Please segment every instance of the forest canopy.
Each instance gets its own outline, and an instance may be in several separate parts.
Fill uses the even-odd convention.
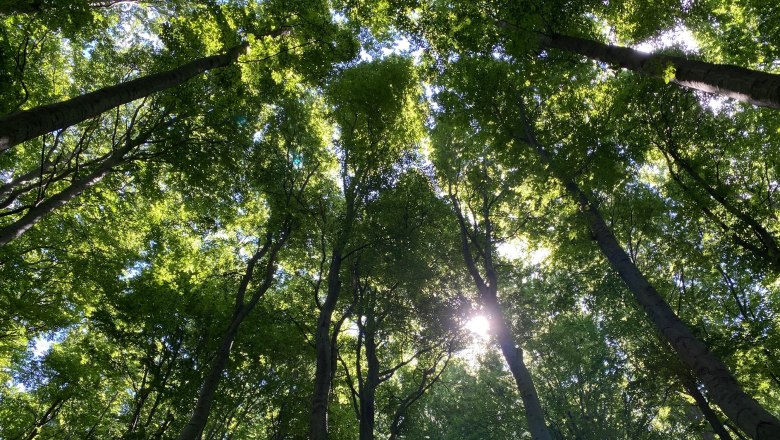
[[[775,0],[137,0],[0,0],[0,439],[388,439],[633,439],[780,439],[780,7]]]

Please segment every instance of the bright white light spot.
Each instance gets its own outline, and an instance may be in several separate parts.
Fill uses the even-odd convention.
[[[54,341],[50,339],[43,337],[36,337],[34,341],[33,352],[33,356],[36,358],[40,358],[46,355],[49,351]]]
[[[359,55],[360,59],[365,62],[369,62],[373,61],[373,56],[371,56],[368,52],[361,48]]]
[[[359,333],[359,329],[357,323],[351,320],[347,319],[345,323],[346,327],[344,328],[344,332],[348,335],[356,339]]]
[[[549,256],[551,252],[547,247],[537,247],[533,249],[530,249],[529,244],[523,240],[512,239],[502,243],[496,249],[499,255],[500,256],[508,260],[518,260],[522,259],[533,265],[538,265],[543,263]]]
[[[698,52],[699,46],[695,38],[689,29],[682,25],[678,25],[673,28],[663,32],[657,37],[633,46],[634,49],[649,53],[664,48],[679,46],[687,52]]]
[[[490,335],[490,323],[486,316],[480,315],[476,315],[469,320],[466,324],[466,329],[470,331],[473,335],[481,339],[487,339]]]

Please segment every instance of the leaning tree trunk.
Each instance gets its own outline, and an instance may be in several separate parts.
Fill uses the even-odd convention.
[[[0,153],[20,143],[54,131],[62,129],[99,115],[106,111],[135,100],[149,96],[154,93],[180,85],[192,78],[209,70],[230,65],[246,50],[246,44],[232,48],[223,54],[198,59],[175,69],[150,75],[98,90],[64,101],[22,111],[0,118]]]
[[[583,38],[556,34],[552,35],[537,33],[538,42],[542,47],[558,49],[576,53],[609,64],[634,71],[646,75],[661,78],[685,87],[710,93],[722,95],[755,105],[780,109],[780,75],[763,72],[732,65],[716,64],[675,56],[659,54],[650,54],[626,47],[614,46]]]
[[[693,373],[706,388],[710,397],[723,411],[733,421],[750,436],[758,440],[780,439],[780,421],[744,392],[725,364],[707,348],[677,316],[664,299],[632,261],[607,225],[598,209],[576,183],[559,170],[547,151],[534,136],[531,126],[526,119],[525,123],[526,139],[516,138],[521,142],[529,144],[535,149],[542,162],[554,177],[558,179],[576,202],[588,222],[594,238],[611,265],[618,273],[659,332],[669,341],[680,359]],[[521,103],[521,110],[524,116],[524,111]]]
[[[515,342],[510,328],[506,322],[502,307],[497,298],[498,286],[498,276],[494,266],[492,258],[493,248],[492,223],[490,219],[489,203],[485,202],[483,209],[483,230],[484,234],[483,265],[486,273],[487,283],[480,273],[475,262],[471,249],[470,240],[474,239],[469,233],[464,216],[454,195],[449,194],[453,203],[461,233],[461,249],[467,269],[475,283],[482,302],[492,316],[491,322],[497,326],[494,331],[503,355],[511,371],[524,405],[524,409],[530,432],[533,440],[552,440],[544,418],[544,412],[531,376],[523,360],[522,350]]]
[[[532,378],[529,371],[524,362],[522,349],[518,347],[512,336],[511,331],[503,315],[503,309],[497,300],[495,293],[487,295],[483,300],[490,311],[492,316],[491,323],[497,327],[494,331],[503,355],[515,380],[517,388],[521,396],[532,439],[537,440],[552,440],[544,418],[544,413]]]
[[[704,396],[699,390],[693,379],[683,376],[681,379],[686,392],[693,398],[702,414],[711,426],[720,439],[721,440],[732,440],[732,436],[728,432],[718,416],[712,409]]]
[[[217,352],[210,365],[209,370],[200,389],[197,402],[188,422],[182,430],[178,438],[180,440],[197,440],[201,435],[208,419],[218,386],[228,362],[231,350],[240,326],[272,284],[276,265],[276,258],[279,251],[286,241],[289,231],[284,231],[273,245],[271,243],[273,235],[269,234],[263,247],[256,252],[250,260],[237,292],[235,305],[230,324],[220,343]],[[245,294],[249,285],[253,278],[255,265],[268,253],[267,263],[264,268],[263,280],[252,295],[248,303],[244,303]]]
[[[90,173],[83,177],[76,180],[69,186],[60,192],[50,197],[41,203],[32,207],[20,218],[14,222],[0,229],[0,247],[4,246],[15,239],[19,237],[50,213],[63,206],[89,188],[99,182],[116,167],[126,161],[125,155],[136,146],[144,141],[131,142],[126,146],[114,152]]]

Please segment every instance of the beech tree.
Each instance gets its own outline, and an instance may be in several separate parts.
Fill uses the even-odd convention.
[[[0,439],[120,438],[125,439],[432,439],[776,439],[780,430],[780,312],[777,183],[780,179],[777,61],[780,23],[771,0],[638,1],[556,0],[412,0],[0,1]]]

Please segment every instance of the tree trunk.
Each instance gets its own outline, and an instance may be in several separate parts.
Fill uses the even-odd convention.
[[[285,242],[290,230],[285,230],[272,246],[272,236],[269,232],[262,248],[257,251],[250,260],[237,292],[235,305],[231,321],[226,332],[210,365],[209,370],[200,389],[197,402],[188,422],[182,430],[178,438],[180,440],[197,440],[205,427],[218,387],[228,362],[231,349],[238,333],[239,327],[272,284],[276,263],[277,254]],[[264,277],[262,283],[252,295],[248,303],[244,303],[245,295],[248,287],[254,276],[255,265],[268,253],[268,259],[264,268]]]
[[[498,276],[493,263],[492,257],[494,250],[493,246],[492,223],[490,217],[490,203],[484,198],[482,211],[483,221],[482,227],[484,234],[483,266],[485,270],[487,281],[481,275],[472,256],[470,240],[473,240],[468,230],[464,216],[454,195],[450,194],[456,213],[461,233],[461,247],[467,269],[474,280],[482,302],[492,316],[491,323],[495,326],[494,333],[497,338],[504,357],[516,382],[517,387],[523,401],[525,414],[533,440],[551,440],[551,436],[545,421],[542,407],[530,373],[524,363],[522,356],[522,349],[518,347],[513,339],[511,331],[504,318],[503,309],[497,300],[498,284]]]
[[[310,421],[310,440],[328,440],[328,406],[332,381],[335,373],[336,356],[334,352],[335,346],[331,340],[330,330],[333,314],[335,310],[341,290],[342,283],[340,275],[344,250],[349,240],[352,230],[355,214],[356,192],[355,181],[345,186],[346,208],[344,220],[331,255],[331,261],[327,278],[327,296],[321,307],[314,336],[315,342],[316,364],[314,390],[312,400],[312,411]]]
[[[618,273],[657,329],[670,343],[680,359],[706,388],[710,397],[723,411],[732,420],[749,435],[758,440],[780,439],[780,421],[762,407],[742,390],[737,381],[720,359],[711,353],[708,349],[675,314],[668,304],[632,261],[611,231],[597,208],[575,182],[569,178],[558,169],[547,151],[536,139],[527,120],[525,121],[526,139],[517,139],[532,146],[550,173],[559,180],[578,204],[589,225],[594,238],[611,265]],[[521,103],[521,108],[524,117],[524,108]]]
[[[99,115],[106,111],[135,100],[149,96],[154,93],[180,85],[192,78],[209,70],[230,65],[246,50],[246,44],[232,48],[224,54],[198,59],[175,69],[142,77],[120,84],[108,87],[57,103],[37,107],[19,112],[0,118],[0,153],[13,146],[44,134],[63,129],[75,124]]]
[[[609,64],[650,76],[665,79],[682,86],[701,91],[725,96],[755,105],[773,108],[780,108],[780,75],[772,74],[731,65],[717,64],[683,58],[676,56],[656,54],[650,54],[629,48],[610,45],[587,39],[563,35],[549,35],[537,33],[538,42],[542,47],[559,49],[575,53]],[[667,77],[673,73],[673,77]]]
[[[310,440],[328,440],[328,403],[330,394],[334,355],[330,337],[330,330],[333,313],[337,303],[341,288],[340,274],[342,259],[342,247],[339,243],[333,252],[328,274],[328,289],[326,298],[320,311],[315,332],[316,366],[314,391],[312,401],[312,413],[310,421]]]
[[[682,377],[683,386],[688,394],[693,398],[701,412],[721,440],[732,440],[731,436],[728,432],[716,413],[712,410],[707,401],[698,388],[694,381],[688,377]]]
[[[497,339],[503,355],[515,380],[517,388],[521,396],[532,439],[537,440],[552,440],[546,424],[542,407],[530,373],[524,362],[522,349],[517,346],[507,323],[503,315],[503,310],[496,297],[489,294],[483,301],[492,315],[491,324],[496,326],[493,332]]]
[[[179,440],[195,440],[199,438],[206,424],[222,374],[226,367],[232,346],[237,334],[241,321],[240,316],[234,316],[226,333],[223,337],[214,358],[210,364],[209,371],[200,389],[197,403],[193,412],[188,422],[179,435]]]
[[[39,204],[30,208],[22,217],[9,225],[0,228],[0,247],[4,246],[23,234],[47,215],[66,204],[87,189],[101,181],[110,171],[125,161],[125,155],[137,145],[139,141],[127,143],[128,145],[114,152],[101,164],[90,173],[80,179],[73,182],[70,186]]]
[[[380,381],[379,377],[380,369],[377,351],[374,327],[375,322],[367,322],[367,326],[364,339],[367,364],[367,372],[365,382],[362,387],[360,394],[360,412],[359,435],[360,440],[374,440],[375,413],[375,406],[376,392]],[[370,317],[367,320],[373,321]]]

